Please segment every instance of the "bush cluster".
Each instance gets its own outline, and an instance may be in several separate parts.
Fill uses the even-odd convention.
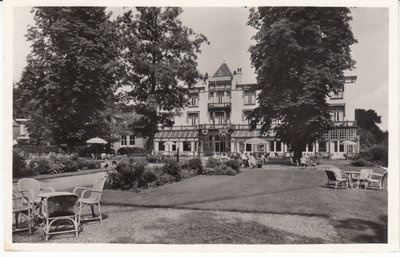
[[[30,176],[35,174],[32,174],[32,170],[28,169],[27,169],[24,158],[16,151],[14,149],[13,154],[13,162],[12,167],[13,173],[13,177],[25,177]]]
[[[217,160],[214,158],[210,157],[206,163],[206,167],[202,173],[204,175],[229,175],[233,176],[238,174],[239,172],[240,174],[240,164],[239,160],[229,160],[225,161]]]
[[[100,168],[100,162],[95,160],[86,159],[67,156],[61,157],[53,156],[48,157],[36,157],[29,161],[27,169],[30,172],[25,175],[48,174],[60,173],[69,172],[74,172],[80,169],[93,169]]]
[[[358,155],[354,157],[354,161],[352,161],[352,165],[357,166],[369,166],[380,165],[386,167],[388,166],[388,150],[387,146],[381,145],[376,145],[372,147],[365,151],[360,152]]]
[[[26,156],[29,156],[29,154],[48,153],[56,153],[65,154],[65,153],[61,148],[56,145],[42,145],[40,146],[27,144],[25,145],[21,145],[17,144],[19,145],[14,146],[14,150]]]
[[[117,154],[123,155],[134,156],[146,156],[147,152],[148,151],[144,148],[138,147],[122,147],[117,150]]]

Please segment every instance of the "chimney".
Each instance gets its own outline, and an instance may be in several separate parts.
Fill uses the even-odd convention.
[[[238,68],[234,71],[233,82],[234,89],[236,89],[236,85],[241,84],[242,84],[242,68]]]

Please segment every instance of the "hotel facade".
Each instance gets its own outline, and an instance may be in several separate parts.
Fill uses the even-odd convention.
[[[175,126],[160,128],[154,139],[154,153],[166,155],[172,155],[177,153],[188,156],[209,155],[214,153],[243,152],[258,152],[273,153],[277,156],[283,156],[288,155],[288,146],[277,139],[272,130],[266,135],[260,137],[260,128],[250,131],[246,117],[252,110],[258,106],[256,85],[243,83],[241,68],[237,69],[232,72],[224,62],[209,80],[201,83],[190,89],[189,105],[178,113],[170,113]],[[327,101],[330,106],[331,115],[334,122],[335,128],[325,133],[323,139],[305,148],[303,154],[317,153],[335,159],[345,158],[344,154],[358,153],[359,149],[359,137],[357,133],[355,118],[355,86],[356,76],[348,76],[345,81],[344,87],[339,92],[331,95]],[[249,140],[256,138],[264,139],[263,144],[251,144]]]

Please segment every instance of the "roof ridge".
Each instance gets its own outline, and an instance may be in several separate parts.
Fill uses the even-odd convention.
[[[216,77],[232,77],[233,75],[226,63],[224,63],[226,62],[222,63],[216,72],[214,73],[213,78]]]

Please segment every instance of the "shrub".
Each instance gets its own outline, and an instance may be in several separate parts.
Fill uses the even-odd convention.
[[[19,144],[15,146],[13,148],[19,152],[24,152],[25,155],[33,154],[46,153],[52,153],[50,152],[56,153],[60,153],[65,154],[65,151],[64,151],[56,145],[40,145],[40,146],[28,144],[22,145]]]
[[[28,166],[28,169],[30,169],[33,175],[34,174],[49,174],[53,172],[53,168],[52,170],[50,159],[43,157],[34,157],[30,162]]]
[[[206,167],[211,168],[217,167],[217,166],[221,165],[221,161],[216,159],[212,157],[209,157],[206,163]]]
[[[182,169],[192,170],[197,171],[197,174],[201,174],[203,169],[203,165],[200,159],[198,158],[193,158],[186,161],[185,162],[182,166]]]
[[[75,161],[70,157],[58,157],[54,159],[53,160],[53,165],[59,165],[61,164],[64,168],[64,169],[58,172],[54,172],[56,173],[69,172],[77,171],[79,167],[76,161]],[[54,167],[53,168],[54,170]]]
[[[143,162],[139,162],[135,163],[127,161],[118,163],[115,170],[108,173],[108,177],[106,183],[106,188],[117,189],[131,189],[136,188],[143,185],[142,181],[142,177],[145,170],[145,166]]]
[[[121,155],[141,156],[145,156],[147,154],[147,150],[145,148],[137,147],[122,147],[117,150],[117,153]]]
[[[13,151],[13,162],[12,167],[13,173],[13,177],[24,177],[34,175],[34,174],[31,169],[27,169],[25,165],[25,161],[23,157],[15,151]]]
[[[91,159],[87,159],[79,157],[77,161],[78,168],[82,170],[87,169],[96,169],[100,168],[100,162],[96,160]]]
[[[164,173],[158,178],[157,183],[157,185],[160,186],[162,185],[171,183],[176,182],[176,177],[173,176],[169,174],[165,173]]]
[[[370,162],[362,158],[358,158],[358,159],[351,162],[351,163],[353,166],[357,166],[361,167],[364,166],[369,167],[374,165]]]
[[[171,160],[164,163],[163,169],[164,173],[166,173],[174,177],[176,181],[180,181],[181,180],[181,176],[179,172],[180,168],[177,162],[173,160]]]
[[[151,163],[159,163],[162,159],[163,156],[161,155],[151,155],[147,157],[147,161]]]
[[[229,160],[223,163],[225,164],[225,165],[231,168],[237,172],[237,174],[240,170],[240,168],[241,164],[239,160]]]
[[[183,179],[184,179],[196,176],[196,175],[200,174],[202,174],[197,171],[198,170],[190,169],[182,168],[179,172],[182,180]]]
[[[128,160],[129,162],[134,163],[142,163],[145,167],[148,164],[147,159],[144,157],[130,157]]]

